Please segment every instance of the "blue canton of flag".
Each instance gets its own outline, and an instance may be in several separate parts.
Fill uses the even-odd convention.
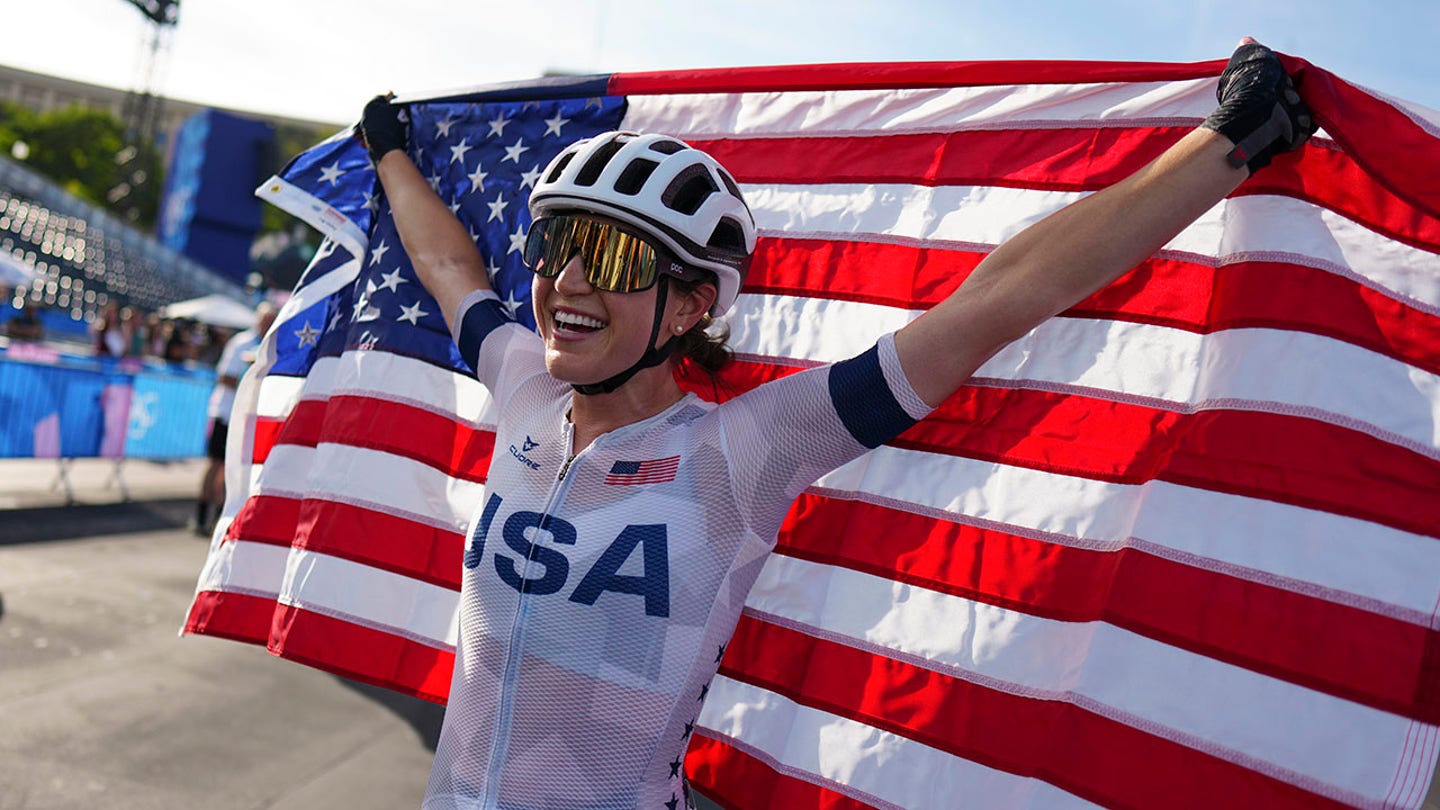
[[[305,197],[318,214],[310,220],[334,224],[326,241],[300,283],[277,331],[276,360],[269,373],[304,377],[319,357],[338,356],[345,351],[381,349],[468,374],[435,301],[424,291],[403,248],[370,160],[357,138],[343,132],[297,157],[264,191],[276,197]],[[521,262],[524,238],[529,227],[528,196],[546,164],[569,143],[618,127],[626,105],[622,98],[597,97],[545,101],[417,104],[406,107],[411,124],[410,154],[422,174],[467,228],[480,250],[494,289],[516,320],[534,328],[530,302],[531,274]]]

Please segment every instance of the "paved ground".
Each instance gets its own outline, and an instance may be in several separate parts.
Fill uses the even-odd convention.
[[[129,499],[138,502],[194,498],[206,462],[201,459],[161,462],[129,460],[118,463],[101,459],[80,459],[62,463],[53,459],[2,459],[0,463],[0,510],[63,506],[69,504],[114,504]],[[14,524],[0,511],[0,540],[4,540],[6,524]]]
[[[154,809],[202,808],[348,809],[417,807],[422,796],[441,714],[437,707],[379,690],[369,690],[302,666],[276,659],[257,648],[208,638],[176,638],[205,550],[205,543],[181,529],[0,544],[0,718],[0,810],[57,810],[82,807]],[[0,513],[0,525],[20,513]]]

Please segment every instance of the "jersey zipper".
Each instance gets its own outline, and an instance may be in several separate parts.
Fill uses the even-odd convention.
[[[529,610],[526,594],[522,593],[518,595],[500,694],[498,720],[494,734],[486,783],[486,796],[483,808],[497,808],[499,776],[512,725],[514,690]],[[573,452],[573,426],[567,418],[563,427],[566,458],[558,472],[542,514],[542,525],[561,501],[569,482],[568,475],[578,458],[599,442],[598,438],[578,453]],[[527,555],[521,577],[528,579],[533,557]]]

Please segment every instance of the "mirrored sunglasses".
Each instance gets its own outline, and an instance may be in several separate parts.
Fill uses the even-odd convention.
[[[550,278],[557,276],[574,256],[580,255],[587,280],[594,289],[613,292],[640,292],[655,284],[662,269],[677,277],[698,280],[702,275],[674,261],[669,255],[642,237],[617,225],[587,217],[561,214],[535,220],[527,235],[523,256],[524,265],[540,276]]]

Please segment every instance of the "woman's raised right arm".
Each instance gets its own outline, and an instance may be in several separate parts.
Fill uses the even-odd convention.
[[[430,186],[407,154],[405,124],[399,119],[399,110],[386,96],[378,96],[366,105],[361,125],[361,134],[374,162],[404,248],[423,286],[436,300],[448,326],[453,329],[458,306],[472,291],[492,289],[482,256],[467,230]]]

